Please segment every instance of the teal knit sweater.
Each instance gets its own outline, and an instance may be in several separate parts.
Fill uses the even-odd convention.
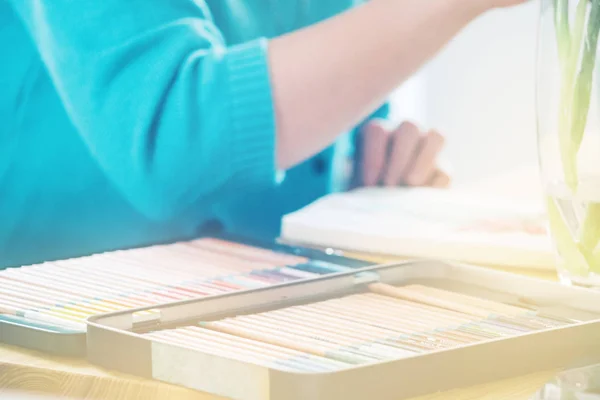
[[[281,215],[303,206],[339,186],[341,165],[352,153],[352,134],[342,135],[339,143],[282,175],[274,169],[275,120],[267,60],[268,38],[328,17],[354,5],[354,0],[33,0],[0,0],[0,223],[0,267],[89,254],[95,252],[191,238],[218,228],[238,234],[269,238],[278,235]]]

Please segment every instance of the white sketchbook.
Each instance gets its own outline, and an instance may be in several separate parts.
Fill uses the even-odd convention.
[[[496,199],[478,197],[470,193],[452,190],[401,188],[370,188],[329,195],[302,209],[284,217],[282,225],[282,239],[287,242],[359,252],[408,258],[439,258],[477,264],[511,267],[553,269],[556,262],[551,241],[546,232],[545,210],[541,207],[514,204]]]

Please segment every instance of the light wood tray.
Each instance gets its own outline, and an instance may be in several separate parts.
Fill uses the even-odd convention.
[[[350,273],[342,273],[308,282],[294,283],[147,308],[94,316],[88,322],[88,359],[98,365],[199,390],[234,399],[283,399],[287,400],[322,399],[360,400],[370,398],[397,400],[449,389],[464,387],[550,369],[569,368],[600,362],[600,293],[588,289],[569,287],[498,271],[458,264],[435,261],[421,261],[364,268]],[[462,346],[399,359],[366,364],[327,373],[293,373],[208,354],[188,347],[154,341],[142,334],[147,331],[191,324],[199,320],[212,320],[240,314],[258,312],[366,291],[366,285],[375,282],[397,284],[419,283],[518,305],[534,305],[543,312],[583,321],[572,325]]]

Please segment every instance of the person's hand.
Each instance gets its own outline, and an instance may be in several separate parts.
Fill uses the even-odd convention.
[[[471,0],[471,2],[479,2],[478,6],[482,6],[485,9],[502,8],[514,6],[528,2],[530,0]]]
[[[401,185],[414,186],[428,186],[442,188],[447,187],[451,181],[447,173],[441,170],[438,165],[438,156],[444,144],[444,137],[435,131],[422,132],[414,124],[406,122],[394,129],[388,129],[383,121],[372,120],[365,124],[361,130],[359,156],[355,179],[355,186],[397,186]]]
[[[509,7],[521,4],[526,2],[530,0],[491,0],[492,6],[497,8],[500,7]]]
[[[465,6],[472,16],[477,16],[490,10],[494,9],[511,7],[526,3],[531,0],[455,0],[459,6]]]

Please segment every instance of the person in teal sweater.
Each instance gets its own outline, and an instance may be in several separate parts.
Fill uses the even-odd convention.
[[[196,237],[217,230],[270,239],[278,234],[281,217],[342,186],[349,159],[355,159],[354,183],[365,185],[447,185],[448,178],[435,161],[443,140],[436,132],[423,133],[409,123],[392,130],[381,122],[387,114],[386,96],[470,21],[491,8],[515,5],[521,0],[183,0],[0,0],[0,219],[0,268]]]

